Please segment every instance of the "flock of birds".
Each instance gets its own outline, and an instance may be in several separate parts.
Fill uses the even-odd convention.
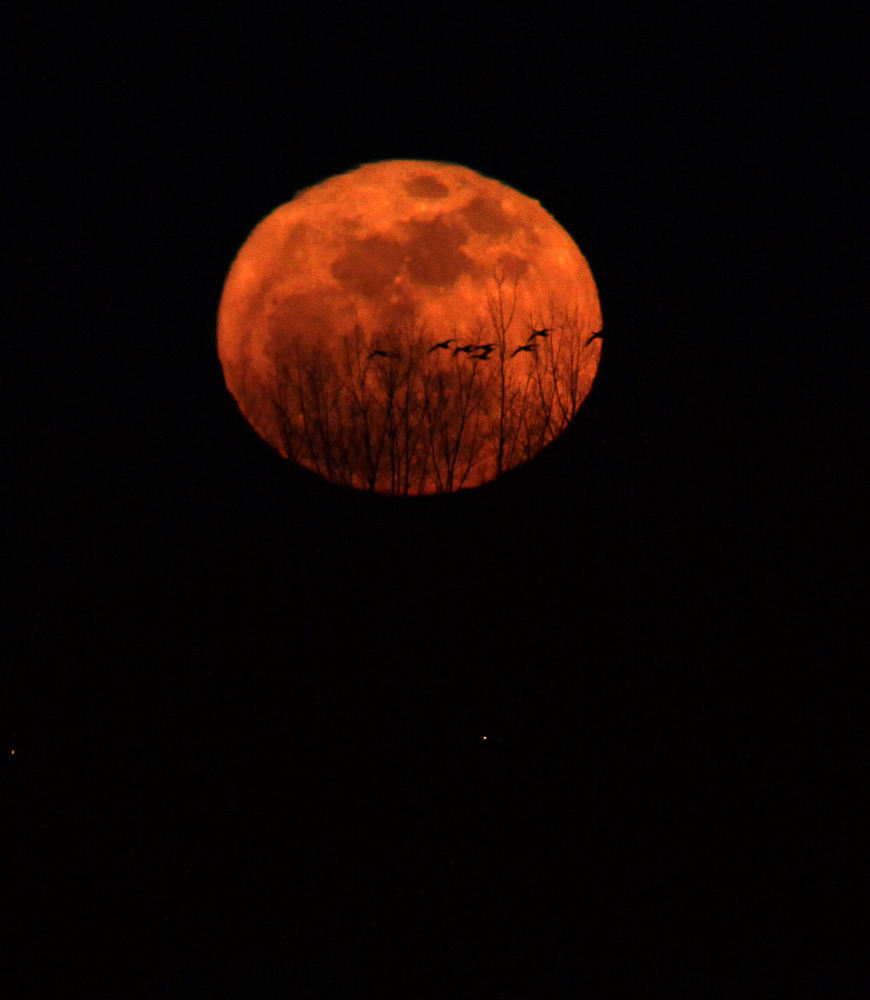
[[[470,344],[453,348],[453,357],[462,352],[473,360],[482,361],[488,360],[498,344]],[[530,328],[531,332],[525,344],[518,347],[510,354],[511,359],[521,352],[534,353],[537,349],[536,338],[547,338],[553,328],[546,328],[538,329]],[[399,358],[399,352],[379,349],[371,352],[367,360],[378,357],[389,358]],[[457,342],[456,338],[451,338],[435,344],[428,350],[429,355],[438,349],[450,350],[450,345]],[[597,339],[601,339],[602,335],[599,331],[589,337],[585,346]]]

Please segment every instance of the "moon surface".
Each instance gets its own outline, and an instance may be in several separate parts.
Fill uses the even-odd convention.
[[[404,495],[443,493],[480,485],[526,461],[563,431],[592,387],[600,356],[602,320],[598,295],[590,268],[574,241],[539,202],[458,164],[396,159],[365,165],[304,190],[262,220],[246,240],[228,272],[218,312],[218,351],[228,389],[255,430],[282,455],[336,483],[381,493]]]

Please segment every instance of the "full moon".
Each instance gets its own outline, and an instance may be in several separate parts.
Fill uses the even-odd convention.
[[[335,483],[394,496],[446,493],[483,484],[532,458],[566,428],[590,390],[601,355],[601,309],[592,271],[574,241],[538,201],[465,167],[441,162],[394,160],[364,165],[304,190],[263,219],[251,232],[228,272],[218,311],[218,351],[228,388],[251,427],[283,456]]]

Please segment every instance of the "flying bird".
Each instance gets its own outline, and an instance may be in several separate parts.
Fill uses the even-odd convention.
[[[433,346],[429,349],[427,353],[431,353],[435,350],[440,348],[443,349],[449,349],[449,345],[455,341],[455,337],[438,343]]]
[[[476,348],[477,345],[473,345],[461,346],[455,348],[453,353],[455,357],[455,355],[460,352],[468,353]]]
[[[515,349],[511,356],[513,359],[516,355],[521,352],[531,352],[535,351],[537,345],[533,344],[526,344]]]
[[[483,352],[487,355],[491,353],[497,345],[495,344],[485,344],[481,345],[477,345],[475,349]]]
[[[369,355],[367,361],[374,357],[389,357],[398,358],[399,356],[398,352],[382,350],[375,350]]]
[[[470,355],[472,359],[481,360],[488,360],[491,354],[494,349],[495,345],[485,345],[480,349],[482,353]]]
[[[533,329],[530,335],[527,339],[528,343],[532,341],[538,337],[547,337],[552,328],[544,328],[539,330]]]

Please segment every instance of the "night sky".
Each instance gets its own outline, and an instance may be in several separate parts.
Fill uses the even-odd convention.
[[[16,931],[43,954],[21,977],[123,997],[333,997],[519,994],[541,997],[812,995],[858,996],[870,979],[852,910],[864,893],[855,852],[867,794],[858,613],[867,573],[859,537],[859,271],[857,195],[859,52],[850,18],[798,10],[790,17],[619,5],[335,4],[268,12],[217,2],[202,16],[140,4],[99,10],[21,6],[10,32],[4,335],[0,346],[2,567],[0,585],[3,889]],[[339,488],[285,462],[248,427],[224,385],[216,349],[216,312],[228,267],[255,224],[298,191],[361,164],[395,158],[457,162],[536,198],[572,236],[589,262],[601,297],[605,340],[597,380],[569,430],[533,462],[484,487],[447,497],[391,499]]]

